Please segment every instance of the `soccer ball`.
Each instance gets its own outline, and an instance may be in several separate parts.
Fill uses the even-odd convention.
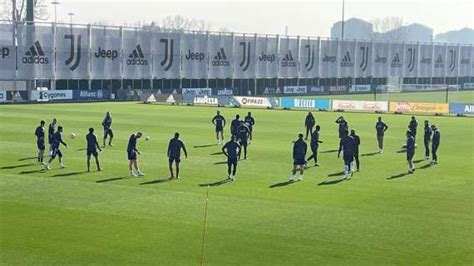
[[[74,132],[70,134],[70,138],[73,139],[77,138],[76,137],[76,132],[75,134]]]
[[[151,139],[149,138],[151,137],[147,136],[145,138],[146,141],[149,141]]]

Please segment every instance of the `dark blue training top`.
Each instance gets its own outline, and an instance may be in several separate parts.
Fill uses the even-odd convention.
[[[88,133],[86,136],[87,146],[87,150],[91,151],[95,151],[99,144],[98,143],[96,136],[92,133]]]
[[[239,126],[237,130],[238,139],[241,141],[247,141],[247,140],[249,136],[250,131],[248,127],[244,124],[243,124]]]
[[[48,130],[48,138],[51,139],[52,139],[55,131],[55,125],[51,123],[50,125],[49,123]]]
[[[216,127],[223,128],[225,123],[226,122],[224,117],[221,115],[217,115],[213,117],[212,121],[215,125]]]
[[[249,127],[252,127],[255,123],[255,122],[254,118],[248,115],[244,118],[244,122],[248,124]]]
[[[338,122],[339,126],[339,132],[343,132],[348,130],[348,123],[344,120],[342,120]]]
[[[240,145],[235,141],[233,141],[231,140],[224,145],[222,149],[224,151],[225,149],[228,155],[228,158],[233,159],[237,158],[238,156],[238,152],[240,149]]]
[[[314,116],[310,115],[307,115],[305,121],[305,125],[306,127],[310,127],[314,126],[315,122],[315,120]]]
[[[341,137],[339,151],[343,150],[343,156],[346,157],[350,157],[354,156],[356,143],[353,137],[351,136],[346,136],[342,138]]]
[[[413,136],[409,136],[411,137],[408,137],[406,146],[406,150],[407,154],[414,154],[415,152],[415,140]]]
[[[354,150],[357,154],[359,150],[360,141],[360,137],[357,135],[351,135],[351,136],[354,140]]]
[[[36,136],[38,141],[43,141],[45,136],[45,132],[43,127],[42,126],[38,126],[35,131],[35,136]]]
[[[55,148],[59,148],[60,144],[67,145],[63,142],[62,137],[62,136],[61,132],[57,131],[57,132],[53,134],[52,141],[52,147]]]
[[[135,134],[132,134],[129,139],[128,145],[127,147],[127,151],[129,152],[138,150],[136,148],[137,141],[137,138]]]
[[[168,152],[167,150],[168,157],[175,158],[179,158],[181,153],[181,149],[185,149],[184,143],[179,139],[174,138],[170,140],[168,147]]]
[[[299,139],[294,143],[293,148],[293,158],[294,160],[303,159],[305,158],[307,150],[307,145],[305,141],[301,139]]]
[[[432,143],[433,146],[439,146],[440,142],[440,134],[439,130],[435,130],[433,134]]]
[[[102,124],[105,129],[110,129],[112,122],[112,117],[110,116],[106,116],[103,121]]]
[[[429,125],[425,125],[424,130],[424,138],[425,140],[429,140],[431,139],[432,131]]]
[[[385,131],[388,127],[384,122],[379,121],[377,122],[375,127],[377,132],[377,136],[383,136]]]
[[[416,120],[411,120],[409,124],[409,128],[412,133],[416,134],[418,124]]]
[[[237,134],[237,130],[240,125],[240,122],[242,122],[238,119],[234,119],[233,121],[232,119],[231,126],[231,132],[235,134],[236,132]]]
[[[318,144],[319,142],[320,135],[319,131],[314,131],[312,135],[311,136],[311,145],[320,145]]]

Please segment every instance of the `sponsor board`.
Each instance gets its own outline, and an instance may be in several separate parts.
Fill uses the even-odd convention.
[[[438,103],[432,103],[410,102],[390,102],[390,108],[389,108],[391,112],[400,112],[405,113],[403,112],[414,113],[448,113],[449,109],[448,104]]]
[[[61,100],[69,100],[73,99],[73,91],[71,90],[54,90],[50,91],[44,90],[39,90],[35,91],[31,91],[31,95],[30,99],[34,101],[42,101]]]
[[[263,97],[248,97],[236,96],[232,98],[235,100],[234,105],[245,107],[253,107],[270,108],[276,106],[278,106],[275,101],[271,98]]]
[[[322,93],[324,92],[324,88],[319,86],[308,86],[307,90],[308,90],[309,93]]]
[[[225,89],[221,89],[217,90],[217,95],[222,96],[229,96],[233,95],[233,90],[231,89],[223,88]]]
[[[110,95],[109,91],[103,90],[74,90],[73,93],[73,99],[76,100],[95,100],[110,99]]]
[[[223,106],[230,105],[231,101],[234,98],[231,96],[201,96],[187,95],[183,95],[182,97],[183,103],[197,105],[207,105],[216,106],[218,105]]]
[[[183,102],[183,98],[181,95],[175,94],[154,94],[156,102],[163,103],[175,104],[179,104]]]
[[[463,89],[468,90],[474,90],[474,83],[464,83],[463,85]]]
[[[219,104],[218,100],[219,99],[215,97],[201,96],[203,97],[197,96],[199,97],[194,97],[193,102],[193,104],[202,105],[213,105],[217,106]]]
[[[335,110],[356,111],[388,111],[388,102],[384,101],[362,101],[342,100],[332,100],[332,109]]]
[[[307,87],[305,86],[284,86],[283,90],[284,94],[306,94],[307,92]]]
[[[285,108],[306,109],[322,109],[326,110],[331,108],[329,99],[320,99],[300,98],[284,97],[280,99],[280,107]]]
[[[449,103],[449,113],[453,114],[457,114],[474,115],[474,104],[456,103]]]
[[[6,91],[2,90],[0,90],[0,102],[5,102],[7,100],[7,96]]]
[[[329,86],[329,92],[347,92],[349,87],[347,86]]]
[[[182,95],[212,95],[212,89],[210,88],[183,88],[182,91]]]
[[[350,89],[349,88],[349,92],[370,92],[371,90],[371,86],[369,85],[352,85]]]

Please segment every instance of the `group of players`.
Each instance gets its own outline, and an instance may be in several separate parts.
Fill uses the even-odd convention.
[[[230,126],[231,139],[224,144],[224,129],[226,125],[226,121],[219,110],[211,121],[215,128],[217,143],[222,146],[222,153],[227,157],[228,179],[234,181],[237,170],[237,165],[243,151],[245,161],[247,157],[247,149],[252,140],[252,134],[255,121],[250,111],[241,121],[238,113]],[[318,152],[319,144],[324,142],[320,140],[320,126],[316,124],[316,119],[310,111],[305,119],[306,137],[301,132],[293,145],[293,165],[292,174],[288,180],[295,181],[298,170],[300,174],[299,180],[304,180],[304,170],[307,166],[308,161],[314,160],[314,166],[319,166],[318,159]],[[342,151],[344,164],[344,178],[349,180],[356,170],[360,172],[359,152],[360,138],[354,129],[349,130],[349,125],[342,115],[334,122],[338,124],[339,146],[337,155],[338,159]],[[45,170],[50,170],[52,161],[58,156],[61,169],[65,167],[60,145],[68,146],[62,139],[63,126],[56,127],[58,121],[54,118],[48,127],[48,138],[50,158],[48,162],[44,162],[45,144],[45,121],[41,121],[35,132],[37,139],[38,154],[37,161],[45,165]],[[184,143],[177,131],[169,142],[167,153],[169,160],[170,179],[179,179],[179,167],[181,159],[181,149],[187,159],[188,154]],[[440,132],[435,125],[430,125],[428,120],[424,121],[424,129],[425,160],[429,159],[431,146],[432,164],[437,164],[437,153],[440,143]],[[406,156],[409,167],[408,172],[412,174],[415,170],[413,159],[415,152],[418,122],[412,115],[406,134],[407,140],[403,147],[406,151]],[[127,155],[129,162],[129,176],[144,176],[145,174],[139,169],[137,157],[140,153],[137,147],[137,142],[142,136],[142,132],[135,132],[129,138],[127,149]],[[102,151],[94,132],[94,128],[89,128],[89,132],[86,136],[87,146],[87,171],[90,172],[90,158],[94,156],[98,172],[104,169],[100,167],[98,151]],[[112,146],[113,133],[112,128],[112,116],[108,111],[102,121],[104,131],[103,142],[104,148],[108,138],[108,145]],[[375,127],[379,153],[383,153],[384,136],[389,127],[383,122],[381,117],[378,117]],[[311,154],[306,160],[308,136],[310,139]],[[176,169],[172,168],[175,163]]]

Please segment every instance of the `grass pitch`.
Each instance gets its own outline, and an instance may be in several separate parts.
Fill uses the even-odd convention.
[[[204,252],[204,265],[234,265],[401,264],[405,265],[430,264],[473,265],[474,259],[473,157],[474,135],[474,120],[467,118],[418,116],[419,124],[418,149],[415,156],[417,170],[414,175],[405,175],[407,168],[404,153],[397,153],[405,139],[404,135],[409,119],[406,115],[382,115],[388,126],[384,154],[373,154],[377,149],[374,127],[378,114],[343,113],[351,127],[356,129],[361,138],[361,171],[349,181],[341,181],[342,159],[336,159],[337,125],[333,122],[341,113],[315,112],[317,124],[321,125],[320,167],[312,167],[305,172],[305,182],[286,183],[290,174],[292,142],[303,129],[305,111],[251,110],[256,120],[254,139],[249,148],[249,160],[239,162],[236,182],[211,185],[226,178],[225,158],[215,144],[214,129],[210,121],[217,108],[149,105],[134,103],[86,103],[86,104],[0,105],[0,260],[2,264],[111,264],[199,265],[201,261],[204,213],[207,192],[209,196]],[[48,173],[35,161],[36,147],[33,131],[42,118],[48,122],[54,117],[63,125],[69,149],[62,148],[67,168],[59,169],[57,160]],[[111,111],[114,120],[115,146],[106,148],[99,156],[105,171],[85,173],[85,135],[89,127],[95,127],[98,137],[102,132],[100,124],[105,111]],[[175,130],[179,131],[188,148],[190,158],[182,160],[181,179],[168,182],[166,147]],[[439,127],[442,135],[438,165],[431,167],[423,159],[421,124],[427,118]],[[126,143],[130,134],[138,130],[151,137],[150,141],[139,140],[141,169],[147,174],[144,178],[127,178]],[[221,111],[229,122],[238,113],[244,115],[249,110],[228,108]],[[71,131],[79,134],[75,140],[68,137]]]

